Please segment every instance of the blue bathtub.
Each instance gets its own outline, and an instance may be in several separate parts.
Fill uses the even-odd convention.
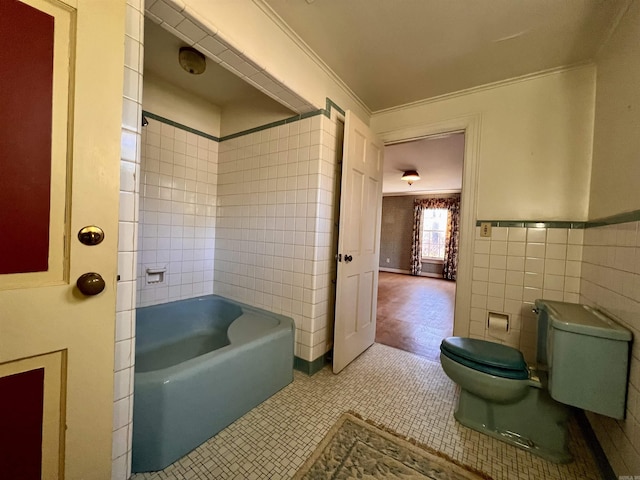
[[[161,470],[189,452],[275,393],[293,380],[294,338],[294,323],[290,318],[245,305],[214,295],[201,297],[137,309],[133,427],[132,472],[139,472]]]

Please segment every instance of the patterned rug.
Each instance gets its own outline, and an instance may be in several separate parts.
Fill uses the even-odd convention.
[[[344,413],[295,476],[293,480],[345,480],[349,479],[456,480],[492,480],[488,475],[460,464],[447,456],[428,447],[406,439],[384,427],[362,420],[356,413]]]

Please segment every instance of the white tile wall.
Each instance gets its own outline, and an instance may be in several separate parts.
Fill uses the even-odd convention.
[[[333,212],[337,146],[339,136],[335,122],[322,115],[305,119],[222,142],[219,156],[218,213],[216,237],[214,290],[217,294],[292,317],[296,325],[296,356],[311,361],[321,356],[331,347],[333,319],[331,315],[330,295],[332,260]]]
[[[529,362],[535,362],[537,322],[532,310],[536,298],[574,302],[579,301],[582,243],[584,230],[555,228],[494,227],[490,238],[480,237],[480,227],[476,231],[470,319],[470,336],[500,342],[519,348]],[[505,313],[509,315],[509,329],[506,333],[487,329],[488,312]]]
[[[500,342],[519,347],[531,363],[535,358],[536,320],[531,311],[535,298],[542,298],[591,304],[611,314],[633,332],[636,341],[632,344],[626,416],[623,421],[588,413],[589,419],[616,475],[637,475],[640,471],[640,344],[637,340],[640,336],[640,221],[630,223],[583,229],[492,228],[493,235],[491,239],[480,238],[478,228],[476,233],[472,289],[471,336]],[[488,331],[486,327],[487,313],[490,310],[511,314],[512,330],[504,335]]]
[[[141,188],[137,290],[137,306],[153,305],[213,293],[214,257],[216,209],[218,142],[150,118],[149,123],[142,135]],[[165,270],[163,282],[150,284],[146,269],[158,269]]]
[[[626,419],[616,420],[594,414],[589,414],[589,419],[608,458],[617,476],[640,475],[640,221],[621,224],[585,229],[581,290],[581,302],[594,305],[611,314],[634,333],[630,363],[630,373],[627,397]]]
[[[141,187],[137,295],[137,306],[145,306],[206,294],[212,292],[294,318],[296,325],[296,355],[310,362],[330,350],[332,340],[331,287],[335,264],[332,260],[333,212],[338,147],[343,141],[336,122],[323,116],[316,116],[218,143],[151,119],[142,134]],[[163,284],[149,284],[146,280],[146,268],[167,268]]]
[[[117,290],[115,342],[114,401],[112,449],[112,480],[127,480],[130,476],[133,391],[133,372],[135,341],[135,312],[136,294],[135,283],[136,273],[139,187],[140,171],[140,147],[143,53],[143,0],[127,0],[125,33],[124,88],[121,145],[121,153],[120,204],[118,242],[118,273],[120,277]]]

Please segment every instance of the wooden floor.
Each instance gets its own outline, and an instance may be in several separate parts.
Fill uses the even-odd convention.
[[[434,278],[413,276],[386,272],[379,272],[379,279],[377,313],[376,342],[414,353],[439,362],[439,346],[442,339],[452,335],[454,314],[455,282]]]

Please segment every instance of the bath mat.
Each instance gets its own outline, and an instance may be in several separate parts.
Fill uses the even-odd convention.
[[[295,475],[294,480],[392,479],[414,480],[493,480],[486,474],[461,464],[445,455],[417,442],[409,440],[382,426],[364,420],[352,411],[342,415],[310,457]]]

